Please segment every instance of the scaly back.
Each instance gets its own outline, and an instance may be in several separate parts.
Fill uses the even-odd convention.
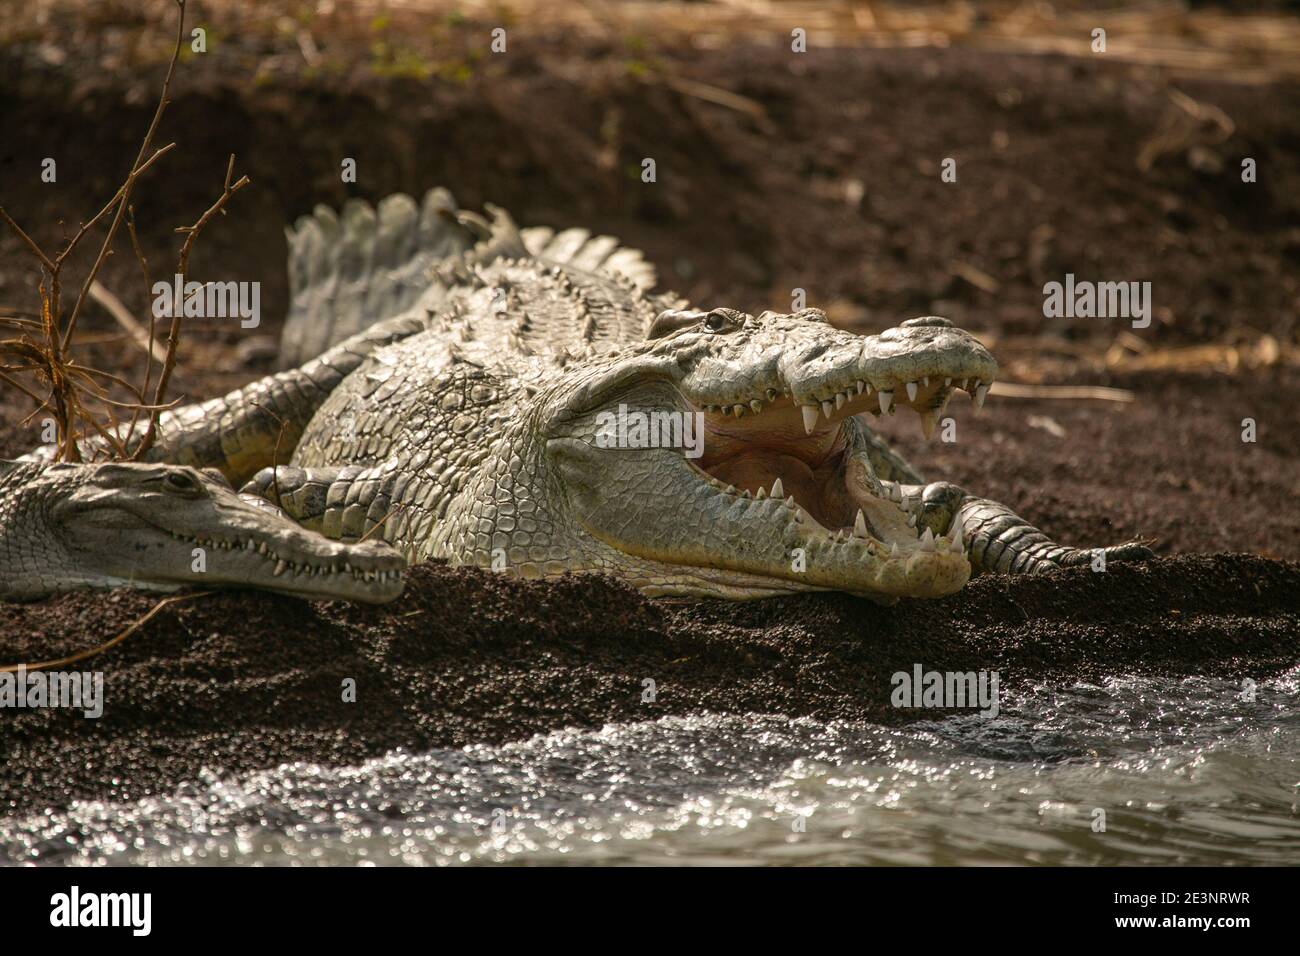
[[[489,219],[458,209],[449,191],[440,188],[429,191],[420,205],[403,193],[386,197],[376,208],[359,199],[348,200],[340,215],[323,205],[288,229],[291,306],[282,334],[281,366],[296,367],[375,323],[412,311],[428,318],[432,327],[444,329],[449,336],[499,342],[502,349],[538,352],[580,350],[641,340],[649,324],[645,314],[678,304],[675,298],[649,295],[656,274],[639,251],[620,246],[616,239],[575,228],[558,232],[540,227],[519,230],[505,211],[488,205]]]

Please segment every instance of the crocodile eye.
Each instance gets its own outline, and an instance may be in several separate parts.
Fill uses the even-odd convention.
[[[730,331],[739,326],[738,315],[728,310],[716,309],[706,315],[702,324],[707,331],[714,333],[720,333]]]
[[[164,486],[170,490],[193,493],[199,490],[199,484],[191,476],[184,472],[169,472],[164,479]]]

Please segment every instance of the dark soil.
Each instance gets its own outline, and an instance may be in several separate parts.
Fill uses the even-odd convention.
[[[366,68],[248,70],[235,30],[224,47],[185,63],[159,141],[179,144],[141,187],[136,210],[155,278],[168,273],[177,243],[171,228],[193,221],[217,196],[229,152],[254,183],[200,239],[191,263],[197,277],[261,280],[265,324],[252,335],[228,328],[187,329],[174,395],[206,398],[263,374],[285,305],[283,224],[320,203],[449,185],[464,206],[493,200],[525,223],[586,226],[645,249],[668,285],[699,303],[788,310],[795,286],[842,324],[875,330],[916,314],[941,313],[994,341],[1033,335],[1101,351],[1124,329],[1110,321],[1043,319],[1041,285],[1063,277],[1152,281],[1157,321],[1138,336],[1156,348],[1272,336],[1285,348],[1296,341],[1300,216],[1300,87],[1188,81],[1177,88],[1229,114],[1235,132],[1222,144],[1202,136],[1139,172],[1134,158],[1170,113],[1170,84],[1158,71],[1088,59],[999,55],[975,50],[821,50],[797,62],[776,45],[739,44],[705,54],[675,45],[604,45],[564,33],[518,36],[510,56],[483,60],[442,51],[456,78],[420,80]],[[954,402],[958,441],[924,446],[910,414],[879,426],[927,474],[1007,502],[1060,540],[1087,546],[1146,536],[1164,556],[1151,564],[1023,579],[982,578],[951,599],[885,609],[841,595],[691,607],[652,603],[598,578],[537,585],[433,566],[413,571],[404,599],[380,610],[229,592],[169,606],[123,644],[83,665],[106,671],[106,715],[97,722],[54,710],[0,715],[0,811],[164,792],[206,768],[231,773],[296,759],[343,763],[388,751],[511,739],[564,726],[709,710],[897,721],[914,715],[888,706],[889,674],[910,668],[1000,669],[1006,684],[1131,672],[1262,677],[1300,661],[1300,370],[1286,361],[1250,372],[1114,374],[1095,362],[1055,366],[1048,379],[1127,387],[1136,403],[994,399],[981,419]],[[119,184],[151,115],[166,54],[133,67],[90,69],[117,48],[77,48],[62,62],[18,41],[0,51],[0,204],[47,247],[105,202]],[[0,664],[45,659],[102,643],[153,608],[156,597],[120,592],[0,608]],[[0,306],[35,303],[34,272],[14,234],[0,228]],[[113,371],[139,367],[109,319],[91,309],[80,356]],[[0,390],[0,455],[19,454],[39,441],[25,398]],[[138,315],[148,315],[138,268],[123,241],[102,276]],[[762,117],[685,94],[673,80],[697,81],[753,99]],[[478,34],[459,26],[433,43],[465,47]],[[339,183],[340,157],[358,159],[358,185]],[[58,184],[39,184],[40,160],[58,157]],[[1240,157],[1257,158],[1259,183],[1240,183]],[[958,184],[940,182],[939,162],[958,158]],[[658,183],[640,183],[641,158],[657,159]],[[358,704],[340,702],[346,677],[358,681]],[[1242,443],[1241,420],[1257,420],[1258,442]],[[656,681],[656,701],[642,702],[645,679]]]
[[[29,811],[79,798],[131,799],[168,791],[205,768],[233,774],[296,760],[347,764],[400,747],[416,750],[509,740],[556,729],[703,711],[895,722],[936,713],[890,706],[890,674],[921,664],[928,670],[997,670],[1004,688],[1051,677],[1094,678],[1113,672],[1262,679],[1300,660],[1300,565],[1248,556],[1184,557],[1096,572],[1078,569],[1042,577],[980,578],[957,597],[885,608],[843,595],[817,595],[744,604],[667,605],[597,577],[544,585],[433,565],[414,570],[405,596],[382,609],[310,603],[258,593],[223,593],[169,606],[132,636],[87,665],[105,671],[104,716],[96,721],[62,709],[10,711],[3,724],[0,811]],[[74,651],[124,628],[153,607],[149,596],[118,591],[109,598],[73,594],[36,606],[0,605],[0,623],[9,653],[31,660]],[[356,681],[356,703],[343,702],[343,681]],[[646,680],[654,681],[654,701],[645,700]]]

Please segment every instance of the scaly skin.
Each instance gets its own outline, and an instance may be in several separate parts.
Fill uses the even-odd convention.
[[[0,599],[29,600],[72,589],[130,586],[167,591],[187,585],[256,587],[301,597],[377,602],[390,600],[402,592],[402,557],[380,543],[342,544],[304,530],[267,503],[256,504],[240,497],[220,476],[181,466],[130,464],[48,464],[28,462],[0,462]],[[196,562],[195,549],[203,549],[202,562]]]
[[[414,562],[435,558],[538,578],[570,572],[612,574],[652,595],[745,598],[812,590],[843,590],[884,601],[951,594],[977,569],[1040,570],[1088,559],[1092,553],[1056,545],[1005,508],[945,483],[928,484],[866,426],[864,416],[910,407],[929,435],[954,390],[963,386],[981,405],[997,365],[977,340],[939,317],[917,319],[869,338],[832,328],[815,308],[790,315],[685,310],[676,298],[649,294],[654,276],[636,253],[582,232],[518,231],[499,209],[490,222],[455,210],[447,193],[434,192],[420,210],[406,197],[390,197],[375,210],[353,202],[340,217],[320,208],[290,235],[294,308],[286,324],[283,352],[290,360],[319,357],[218,399],[165,415],[152,459],[214,468],[313,531],[344,542],[380,536]],[[691,459],[681,447],[605,447],[601,432],[618,411],[703,416],[702,456]],[[1107,549],[1110,559],[1145,555],[1140,545]]]

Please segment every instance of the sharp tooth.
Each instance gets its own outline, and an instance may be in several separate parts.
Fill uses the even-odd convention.
[[[917,521],[917,517],[915,513],[909,515],[908,523],[909,527],[915,528]]]
[[[793,494],[785,499],[784,503],[788,506],[793,507],[795,502]]]
[[[989,389],[988,385],[981,384],[977,386],[974,395],[974,402],[976,409],[982,409],[986,397]]]
[[[766,490],[761,487],[754,494],[754,498],[758,500],[765,500],[767,496]]]
[[[796,507],[794,510],[795,518],[796,523],[802,523],[804,515],[802,510]]]
[[[882,413],[888,413],[891,409],[893,398],[893,393],[889,390],[883,390],[878,393],[879,406]]]
[[[920,541],[920,548],[924,551],[935,551],[935,539],[931,529],[927,527],[921,536]]]
[[[865,522],[863,511],[859,508],[855,518],[854,531],[858,537],[866,538],[868,534]]]
[[[837,393],[835,397],[835,406],[837,410],[843,407],[846,401],[846,395],[843,393]]]
[[[889,557],[892,559],[897,558],[899,550],[897,542],[891,543],[890,553]]]
[[[734,485],[728,484],[725,489],[723,493],[734,495],[737,490]]]
[[[948,377],[945,377],[944,382],[944,386],[947,387],[951,386],[952,382],[952,378]]]
[[[919,415],[922,432],[924,437],[928,440],[932,438],[937,424],[937,416],[933,410],[928,410],[923,412]]]
[[[734,417],[738,418],[742,416],[745,410],[745,406],[739,404],[735,404],[732,409]]]
[[[759,400],[755,399],[750,401],[749,405],[755,415],[756,414],[762,411],[762,404]]]
[[[951,541],[950,550],[955,553],[964,553],[964,544],[962,540],[962,526],[959,519],[954,522],[951,532]]]
[[[908,381],[905,386],[909,401],[915,401],[918,389],[916,381]]]
[[[833,415],[834,408],[830,400],[821,401],[821,409],[822,411],[828,419]]]
[[[778,394],[776,390],[768,388],[766,391],[767,400],[770,402],[775,400]]]
[[[929,376],[924,376],[921,381],[921,384],[925,387],[929,387]]]
[[[771,497],[776,498],[784,498],[784,491],[781,479],[778,477],[774,482],[771,489]]]
[[[740,497],[747,499],[751,497],[750,492],[746,489],[740,489]]]
[[[861,395],[866,387],[866,383],[862,380],[858,380],[855,385],[858,394]]]
[[[801,408],[805,430],[807,434],[811,434],[817,423],[819,409],[815,406],[805,405]]]
[[[281,576],[287,568],[287,563],[282,559],[277,561],[276,565],[273,571],[273,576]]]

